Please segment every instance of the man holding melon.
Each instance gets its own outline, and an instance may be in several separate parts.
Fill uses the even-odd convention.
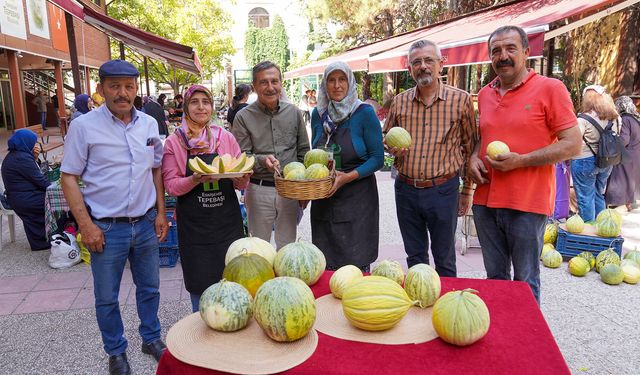
[[[543,237],[547,217],[553,213],[555,193],[554,163],[569,159],[580,152],[581,138],[569,93],[561,81],[539,75],[527,68],[526,62],[530,52],[527,33],[517,26],[505,26],[497,29],[489,36],[488,45],[492,66],[498,77],[482,89],[478,95],[479,124],[480,140],[471,158],[469,169],[470,174],[478,185],[474,198],[473,212],[488,279],[511,280],[511,263],[514,270],[513,279],[528,282],[538,303],[540,299],[539,257],[543,246]]]
[[[408,69],[417,86],[394,97],[384,128],[386,149],[395,156],[395,165],[399,173],[395,183],[395,194],[397,215],[409,267],[421,263],[429,263],[428,251],[430,238],[435,267],[440,276],[456,276],[455,237],[458,216],[467,213],[470,207],[473,188],[472,180],[466,175],[460,194],[460,173],[468,162],[477,141],[477,130],[472,100],[468,92],[443,84],[439,77],[443,66],[440,50],[433,42],[423,40],[412,43],[408,53]]]
[[[305,154],[310,148],[303,115],[294,104],[281,100],[282,86],[282,77],[278,66],[268,61],[264,61],[253,67],[253,87],[258,96],[257,100],[236,114],[232,128],[232,132],[243,152],[254,154],[256,160],[255,169],[245,193],[245,205],[247,212],[249,233],[266,241],[270,241],[272,232],[275,225],[275,241],[278,249],[287,244],[295,241],[299,201],[279,196],[276,192],[273,173],[275,168],[280,165],[284,166],[294,161],[303,162]]]

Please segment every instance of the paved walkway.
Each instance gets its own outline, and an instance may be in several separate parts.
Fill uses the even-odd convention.
[[[66,270],[52,270],[48,265],[49,252],[30,252],[19,219],[16,230],[16,241],[10,244],[6,220],[3,218],[3,249],[0,253],[0,374],[107,374],[107,358],[103,351],[93,307],[92,277],[88,265],[81,264]],[[585,278],[575,278],[566,273],[566,262],[562,268],[554,270],[542,268],[542,310],[567,362],[575,374],[639,374],[640,365],[640,313],[640,286],[629,285],[609,286],[599,281],[597,274],[591,273]],[[388,173],[378,172],[378,182],[380,197],[380,259],[395,259],[405,265],[403,248],[395,215],[393,184]],[[140,352],[140,341],[137,331],[138,321],[135,306],[135,293],[130,273],[126,272],[121,286],[120,299],[129,346],[128,353],[135,374],[154,374],[156,365],[154,360]],[[161,297],[160,316],[164,337],[168,328],[190,312],[189,296],[184,288],[181,267],[161,269]],[[477,278],[485,276],[480,249],[472,246],[464,257],[458,254],[457,263],[460,276]],[[632,213],[625,213],[624,224],[625,248],[630,249],[640,243],[640,209]],[[308,210],[300,226],[299,236],[304,239],[311,239]],[[470,245],[477,245],[477,239],[471,238]]]

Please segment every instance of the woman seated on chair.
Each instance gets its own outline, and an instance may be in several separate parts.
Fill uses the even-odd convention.
[[[50,249],[50,244],[45,233],[44,206],[45,190],[50,183],[40,170],[36,162],[40,149],[37,143],[37,135],[30,130],[22,129],[17,131],[8,139],[8,146],[9,152],[2,163],[1,172],[9,205],[22,220],[28,241],[33,251]]]

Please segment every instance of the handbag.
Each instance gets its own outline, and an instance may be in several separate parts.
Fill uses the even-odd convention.
[[[58,269],[67,268],[77,264],[81,261],[80,252],[75,236],[67,232],[63,232],[64,236],[59,234],[52,236],[51,247],[51,253],[49,259],[49,264],[51,268]]]

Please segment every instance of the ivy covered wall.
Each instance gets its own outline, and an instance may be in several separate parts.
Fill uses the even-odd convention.
[[[283,73],[288,70],[290,56],[288,39],[283,21],[280,16],[276,16],[272,27],[268,28],[257,28],[251,24],[245,35],[245,57],[247,65],[251,67],[264,60],[268,60],[278,65]]]

